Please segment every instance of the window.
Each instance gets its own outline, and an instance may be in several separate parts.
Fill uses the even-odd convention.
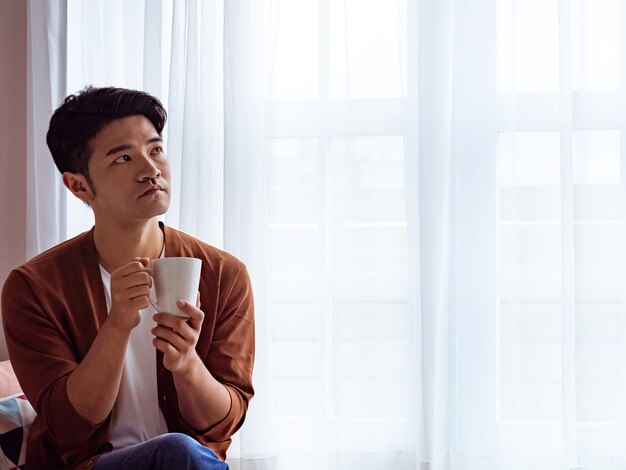
[[[404,179],[405,144],[402,121],[402,101],[406,98],[404,54],[406,50],[404,2],[391,3],[381,0],[337,2],[279,0],[271,99],[268,107],[267,172],[271,277],[271,304],[278,441],[288,447],[314,445],[316,428],[330,422],[341,435],[343,449],[357,451],[384,449],[389,442],[404,442],[408,409],[407,288],[407,251]]]
[[[548,453],[558,448],[563,427],[584,437],[605,441],[605,451],[589,445],[591,440],[581,439],[578,451],[581,465],[585,459],[613,454],[620,448],[619,437],[624,431],[624,341],[623,260],[624,199],[622,139],[626,114],[621,104],[625,96],[621,56],[626,47],[620,28],[621,2],[573,0],[567,9],[556,1],[533,1],[499,0],[497,19],[498,41],[497,70],[497,215],[499,300],[498,415],[502,435],[516,428],[537,450]]]

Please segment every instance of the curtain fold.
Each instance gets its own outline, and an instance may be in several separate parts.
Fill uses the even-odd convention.
[[[268,12],[266,3],[252,0],[225,2],[224,15],[224,200],[224,248],[246,262],[254,288],[256,337],[256,356],[254,372],[255,396],[246,418],[246,423],[235,442],[234,454],[243,458],[264,459],[274,454],[272,418],[274,410],[271,338],[271,318],[268,311],[267,240],[266,228],[267,224],[265,183],[266,179],[265,156],[265,122],[268,79],[268,69],[265,64],[270,46],[265,39],[264,20]],[[248,468],[244,462],[242,468]]]
[[[411,341],[414,350],[412,397],[416,398],[410,417],[415,435],[414,446],[417,462],[427,463],[429,468],[435,470],[449,468],[448,457],[452,418],[454,366],[453,345],[453,320],[451,283],[453,262],[451,252],[454,241],[452,229],[453,211],[453,164],[454,111],[455,1],[419,1],[418,15],[417,74],[409,84],[409,93],[417,93],[417,100],[408,99],[412,106],[418,106],[414,114],[419,131],[408,133],[409,145],[405,159],[408,233],[409,246],[411,303],[408,317],[413,321]]]
[[[172,196],[173,202],[165,217],[165,221],[217,246],[223,246],[223,194],[224,190],[223,157],[224,151],[223,56],[222,52],[223,10],[222,3],[217,1],[190,1],[186,2],[174,2],[171,17],[171,47],[167,62],[169,66],[169,80],[165,80],[163,93],[167,97],[168,113],[167,140],[169,157],[175,183]],[[156,41],[163,31],[158,29],[152,32]]]
[[[29,258],[51,247],[65,239],[66,229],[65,203],[66,193],[46,144],[45,137],[52,112],[61,102],[65,96],[66,76],[66,48],[67,26],[66,19],[67,5],[66,1],[50,2],[43,0],[33,0],[28,2],[27,11],[27,153],[27,179],[29,186],[27,193],[27,229],[26,254]]]
[[[559,127],[561,206],[561,297],[562,347],[563,433],[564,459],[570,468],[579,466],[578,451],[578,439],[576,399],[576,297],[576,274],[574,220],[574,192],[572,108],[572,49],[571,45],[572,29],[572,9],[570,0],[561,0],[559,6]]]
[[[495,143],[496,38],[494,26],[496,22],[496,2],[492,0],[481,0],[474,3],[456,1],[454,82],[453,189],[454,193],[452,290],[453,315],[451,337],[453,362],[451,366],[451,397],[450,411],[454,425],[450,432],[451,468],[463,468],[464,461],[468,469],[497,469],[498,444],[501,438],[498,434],[498,324],[497,307],[499,296],[496,273],[498,236],[496,228],[497,190],[495,183],[498,173]]]

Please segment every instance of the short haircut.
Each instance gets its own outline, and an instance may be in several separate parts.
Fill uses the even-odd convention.
[[[161,102],[155,97],[142,91],[111,87],[101,88],[88,86],[79,92],[68,96],[51,117],[46,140],[56,165],[61,173],[68,172],[79,173],[85,176],[91,185],[91,181],[88,171],[89,158],[93,150],[90,145],[91,141],[104,126],[118,119],[134,115],[142,115],[150,120],[160,136],[167,120],[167,114]]]

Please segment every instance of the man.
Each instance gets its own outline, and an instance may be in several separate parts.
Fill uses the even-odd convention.
[[[251,381],[254,353],[253,295],[245,266],[236,258],[159,222],[156,218],[169,208],[171,187],[170,170],[161,139],[167,115],[159,100],[145,93],[126,89],[89,87],[76,95],[70,95],[52,116],[47,136],[48,145],[67,189],[92,208],[96,220],[92,229],[43,253],[11,272],[2,291],[2,312],[9,355],[22,388],[38,414],[28,437],[26,463],[30,469],[57,468],[194,468],[223,469],[230,437],[242,425],[253,390]],[[157,312],[148,304],[151,290],[150,261],[163,256],[199,257],[203,263],[197,304],[178,303],[187,318]]]

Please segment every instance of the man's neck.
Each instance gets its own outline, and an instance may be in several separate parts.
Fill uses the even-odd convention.
[[[111,273],[120,267],[132,261],[136,257],[147,257],[154,260],[159,257],[162,251],[164,243],[164,235],[156,217],[147,221],[142,221],[136,224],[121,226],[117,224],[103,223],[96,222],[94,230],[94,241],[99,257],[99,262],[107,272]]]

